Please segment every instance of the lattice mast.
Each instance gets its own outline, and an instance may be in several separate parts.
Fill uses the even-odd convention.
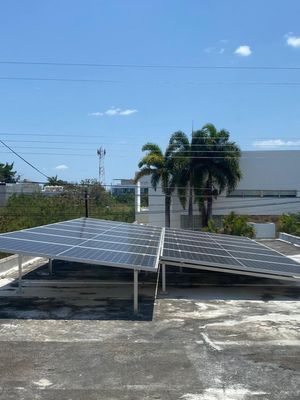
[[[97,153],[99,161],[99,184],[103,186],[105,186],[105,168],[104,159],[106,154],[106,150],[101,146],[98,150],[97,148]]]

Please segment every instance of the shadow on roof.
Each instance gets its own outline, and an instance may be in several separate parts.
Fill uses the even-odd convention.
[[[278,280],[242,275],[187,268],[183,268],[181,273],[180,267],[169,266],[167,269],[167,297],[175,299],[189,299],[203,301],[233,300],[266,301],[276,300],[281,301],[294,301],[300,299],[300,282],[285,280]]]
[[[17,294],[18,281],[16,280],[0,288],[0,319],[73,320],[137,320],[150,321],[153,317],[156,283],[156,274],[141,272],[139,279],[139,314],[133,315],[133,270],[114,268],[67,262],[56,260],[53,263],[53,275],[49,276],[47,264],[37,268],[23,275],[22,284],[22,295]]]

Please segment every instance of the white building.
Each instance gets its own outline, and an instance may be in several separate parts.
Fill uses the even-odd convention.
[[[230,194],[223,192],[213,204],[213,217],[226,215],[233,211],[238,214],[258,216],[274,216],[289,213],[300,212],[300,150],[291,151],[288,150],[284,151],[246,151],[242,153],[240,164],[243,176],[236,190]],[[139,189],[137,186],[136,217],[136,221],[162,226],[164,226],[164,195],[159,186],[155,192],[151,186],[150,177],[143,177],[141,185],[149,187],[149,206],[146,210],[139,207]],[[176,194],[172,195],[171,214],[171,227],[178,228],[187,228],[187,210],[183,209]],[[197,205],[194,203],[194,226],[200,226],[200,218]]]

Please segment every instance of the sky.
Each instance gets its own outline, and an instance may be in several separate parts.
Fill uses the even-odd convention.
[[[253,0],[249,1],[231,0],[148,0],[54,0],[50,1],[30,0],[2,0],[0,7],[0,139],[48,176],[58,175],[61,179],[72,181],[98,177],[97,148],[105,148],[105,183],[109,184],[115,179],[133,177],[142,154],[141,147],[146,142],[158,143],[164,150],[171,134],[179,129],[191,135],[192,127],[197,130],[210,121],[219,129],[226,128],[231,134],[231,139],[237,142],[243,150],[300,149],[300,2],[296,0]],[[0,162],[13,162],[22,178],[45,182],[44,177],[2,146],[0,150]],[[256,69],[252,67],[269,67],[265,69]]]

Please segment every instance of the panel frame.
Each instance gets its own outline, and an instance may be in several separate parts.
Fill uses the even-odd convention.
[[[224,235],[212,235],[208,233],[200,232],[193,232],[169,228],[161,228],[156,226],[146,225],[136,225],[123,222],[85,218],[74,219],[36,227],[23,229],[15,232],[28,232],[38,234],[38,229],[41,228],[53,227],[53,234],[48,234],[49,236],[64,237],[63,235],[56,235],[54,226],[72,225],[70,231],[76,232],[80,232],[82,226],[85,221],[90,225],[94,225],[91,230],[97,231],[97,227],[105,230],[88,238],[78,238],[74,237],[74,239],[83,239],[80,244],[75,245],[60,243],[53,243],[41,240],[37,241],[26,239],[9,237],[10,232],[0,234],[8,239],[24,241],[32,241],[33,243],[57,245],[57,247],[64,246],[64,250],[55,255],[51,252],[23,250],[9,250],[1,245],[0,240],[0,251],[35,257],[42,257],[52,259],[103,266],[158,272],[158,268],[159,264],[171,265],[182,267],[245,275],[283,280],[300,280],[300,263],[299,266],[299,274],[277,270],[272,271],[268,269],[251,267],[244,266],[242,257],[235,257],[230,251],[234,252],[234,246],[239,247],[240,251],[249,255],[253,254],[253,257],[245,260],[263,263],[291,266],[298,264],[295,261],[290,263],[280,262],[281,257],[290,261],[288,257],[281,253],[251,239],[238,237],[232,245],[233,249],[229,250],[222,247],[222,242],[228,242],[225,244],[230,246],[235,237],[228,237],[224,241]],[[233,259],[240,265],[217,263],[219,262],[202,261],[196,262],[190,259],[176,257],[164,256],[164,250],[168,249],[168,243],[176,245],[180,241],[180,237],[184,237],[186,241],[194,242],[195,244],[185,246],[195,246],[197,241],[201,242],[201,239],[209,238],[212,244],[207,243],[201,246],[212,250],[211,253],[204,254],[214,256],[212,243],[217,245],[219,250],[223,250],[225,255],[219,256]],[[148,247],[155,248],[155,241],[157,244],[157,250],[155,254],[125,251],[86,246],[83,244],[92,241],[96,241],[104,243],[117,244],[122,244],[122,241],[113,241],[113,237],[118,238],[127,237],[121,234],[119,235],[112,235],[112,240],[101,240],[101,236],[119,228],[117,227],[128,228],[123,230],[128,233],[128,239],[133,239],[137,236],[143,235],[148,238],[149,245],[136,244],[132,243],[133,246]],[[154,258],[154,265],[150,267],[144,265],[126,264],[117,262],[103,261],[69,256],[66,254],[69,250],[78,248],[87,249],[98,251],[110,251],[113,253],[130,254]],[[278,254],[278,262],[262,260],[257,259],[255,253],[247,252],[246,248],[255,250],[256,247],[261,247],[270,254],[261,254],[261,256],[270,256]],[[180,236],[176,241],[168,237],[168,229],[171,235]],[[201,251],[197,252],[190,251],[201,257]],[[155,235],[155,239],[150,239],[151,232]],[[220,244],[215,238],[220,237]],[[130,238],[130,230],[134,235]],[[56,229],[63,231],[63,227]],[[92,235],[92,232],[83,232]],[[43,233],[39,234],[43,236],[47,234]],[[65,237],[73,238],[70,235]],[[169,250],[179,251],[174,249]]]
[[[214,262],[204,261],[196,262],[190,259],[176,257],[164,256],[162,252],[161,262],[166,265],[170,265],[182,267],[206,270],[217,271],[228,273],[246,275],[260,277],[266,277],[274,279],[282,279],[296,281],[300,281],[300,263],[299,266],[299,274],[295,274],[286,271],[274,270],[272,274],[269,269],[249,267],[243,264],[243,258],[239,257],[235,257],[229,252],[235,250],[230,250],[224,249],[220,243],[214,239],[215,236],[220,237],[216,234],[212,235],[208,233],[200,232],[198,237],[196,232],[189,236],[193,236],[193,241],[197,241],[199,238],[199,242],[206,237],[211,239],[218,246],[218,250],[224,250],[224,255],[219,257],[231,258],[240,264],[239,266]],[[244,238],[248,240],[237,240],[241,246],[240,247],[246,249],[243,245],[245,243],[252,243],[253,248],[262,246],[269,251],[269,254],[273,252],[277,253],[279,258],[288,259],[291,263],[286,263],[274,262],[256,259],[253,253],[253,258],[244,260],[246,261],[254,261],[269,264],[283,264],[287,266],[296,266],[297,262],[291,260],[285,255],[275,250],[269,248],[265,245],[261,244],[250,238]],[[184,237],[184,233],[182,230],[174,229],[170,229],[170,233],[176,236],[176,232],[181,233]],[[167,250],[166,243],[172,243],[171,238],[165,240],[163,250]],[[192,252],[195,254],[209,255],[209,254],[198,252]],[[214,256],[212,247],[208,247],[212,249],[211,255]],[[219,239],[222,241],[223,238]]]
[[[284,280],[288,281],[299,282],[300,276],[284,275],[271,274],[266,272],[262,272],[262,273],[254,271],[244,269],[244,270],[235,269],[234,265],[230,270],[230,266],[224,268],[224,265],[219,264],[219,265],[215,264],[211,265],[199,265],[182,262],[167,260],[162,260],[162,264],[166,266],[175,266],[179,267],[195,269],[200,270],[217,272],[226,273],[237,275],[259,277],[278,280]]]
[[[65,245],[61,243],[62,246],[68,246],[69,248],[60,252],[59,254],[50,254],[50,252],[40,252],[25,250],[9,250],[6,248],[1,247],[1,239],[0,242],[0,251],[13,253],[22,256],[40,257],[44,258],[81,263],[83,263],[101,266],[107,266],[128,269],[143,270],[153,272],[157,272],[160,261],[160,250],[162,243],[162,228],[158,229],[156,228],[157,234],[160,231],[157,247],[156,255],[141,253],[130,253],[133,254],[144,256],[153,257],[155,261],[153,266],[150,267],[142,265],[124,264],[106,261],[104,262],[90,259],[67,256],[63,254],[70,250],[70,249],[84,247],[79,245]],[[56,225],[60,225],[72,221],[81,221],[86,219],[84,218],[73,219],[75,220],[62,221],[57,223],[39,226],[35,228],[40,228]],[[56,244],[47,242],[9,237],[7,236],[6,239],[25,241],[32,241],[33,243]],[[0,238],[11,233],[32,231],[34,228],[27,228],[22,230],[0,234]],[[103,232],[99,235],[95,234],[94,238],[83,239],[81,245],[90,240],[92,240],[96,237],[101,235]],[[111,221],[114,223],[110,230],[114,229],[119,225],[117,221]],[[120,222],[120,225],[128,226],[132,226],[132,224]],[[101,249],[88,247],[92,250],[97,250],[101,251]],[[115,251],[116,252],[126,254],[131,252],[127,252]],[[102,249],[104,251],[109,251],[113,252],[115,250]],[[101,222],[106,220],[96,220]],[[107,221],[108,226],[110,221]],[[118,243],[117,241],[112,243]],[[149,230],[151,230],[151,226]]]

